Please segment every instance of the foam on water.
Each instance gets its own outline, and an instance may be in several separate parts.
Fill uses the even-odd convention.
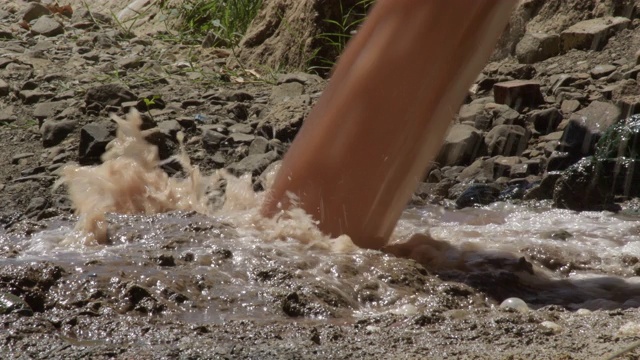
[[[89,259],[110,259],[103,269],[106,275],[128,259],[127,269],[145,279],[167,277],[152,269],[142,270],[134,265],[144,260],[131,258],[133,251],[144,252],[145,248],[171,248],[192,253],[197,266],[193,271],[215,272],[225,286],[224,295],[211,296],[211,306],[192,315],[195,319],[204,316],[219,319],[215,301],[230,297],[243,304],[243,308],[227,310],[233,315],[251,316],[261,307],[263,287],[254,280],[263,269],[281,268],[304,283],[309,278],[340,299],[357,315],[372,312],[405,312],[410,309],[440,306],[444,300],[429,289],[392,285],[382,280],[408,265],[394,257],[356,248],[348,237],[328,238],[317,229],[316,222],[300,209],[282,210],[272,218],[263,218],[258,210],[265,194],[253,190],[250,175],[237,178],[220,169],[206,176],[190,163],[179,135],[182,152],[176,157],[187,175],[182,178],[169,177],[160,167],[156,148],[145,141],[138,114],[134,112],[125,120],[114,118],[119,127],[116,140],[111,143],[101,165],[90,167],[68,166],[63,169],[61,183],[67,187],[79,218],[77,225],[63,221],[24,240],[19,259],[5,259],[3,263],[41,258],[67,259],[70,264],[84,263]],[[484,291],[501,288],[492,294],[497,298],[516,296],[541,305],[559,303],[578,309],[633,307],[640,305],[640,281],[635,277],[640,247],[640,221],[606,212],[575,212],[543,206],[536,207],[497,203],[487,207],[452,210],[437,206],[414,208],[405,211],[385,251],[400,257],[414,259],[446,279],[467,283]],[[231,245],[234,253],[232,261],[222,267],[210,250]],[[512,283],[504,282],[498,273],[516,274],[519,280]],[[371,297],[367,292],[376,293],[374,302],[357,300]],[[275,173],[267,177],[267,188]],[[473,274],[485,274],[475,280]],[[207,289],[201,294],[209,299]],[[467,307],[477,300],[469,299]]]

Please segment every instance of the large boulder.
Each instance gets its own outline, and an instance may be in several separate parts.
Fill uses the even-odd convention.
[[[601,135],[603,130],[614,124],[620,117],[620,110],[616,105],[609,103],[598,101],[594,101],[590,105],[583,109],[576,112],[570,116],[569,121],[564,131],[558,150],[569,153],[577,158],[593,154],[594,147]]]
[[[550,33],[526,33],[517,45],[516,48],[516,56],[519,62],[529,64],[539,62],[558,55],[560,52],[560,37],[558,34]]]
[[[623,17],[601,17],[580,22],[575,24],[562,32],[561,36],[563,52],[573,49],[588,50],[601,50],[606,44],[610,37],[619,31],[628,27],[631,21],[627,18]]]

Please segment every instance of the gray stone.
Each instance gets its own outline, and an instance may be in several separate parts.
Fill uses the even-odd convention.
[[[311,100],[308,94],[293,98],[289,101],[285,101],[274,104],[264,118],[258,125],[256,132],[270,138],[276,138],[285,143],[291,142],[297,133],[308,113]]]
[[[18,92],[18,98],[22,99],[23,103],[27,105],[36,103],[43,99],[47,99],[52,98],[56,94],[39,90],[26,90]]]
[[[41,132],[43,144],[44,147],[49,147],[57,145],[63,141],[71,132],[75,130],[77,123],[71,120],[64,120],[60,121],[46,120],[43,124],[41,128]]]
[[[145,61],[141,58],[137,56],[127,56],[117,61],[117,65],[119,68],[126,69],[137,69],[141,67],[145,64]]]
[[[242,123],[238,123],[228,127],[228,131],[231,133],[238,133],[249,134],[253,132],[253,128],[250,125]]]
[[[31,32],[41,35],[49,37],[59,35],[64,33],[64,29],[63,25],[54,19],[48,16],[44,16],[39,18],[31,28]]]
[[[8,96],[11,91],[11,88],[9,84],[4,81],[5,80],[0,79],[0,97]]]
[[[11,163],[15,165],[20,163],[21,160],[33,157],[36,154],[32,153],[23,153],[12,156],[11,160]]]
[[[560,37],[558,34],[538,33],[526,33],[517,45],[516,48],[516,56],[519,62],[527,64],[530,64],[542,61],[560,54]]]
[[[613,65],[608,64],[606,65],[598,65],[593,68],[590,73],[593,79],[599,79],[607,76],[613,73],[617,68],[617,67]]]
[[[5,27],[1,25],[0,26],[0,39],[7,40],[13,39],[14,37],[14,35],[10,28]]]
[[[115,126],[110,122],[89,123],[81,128],[80,137],[78,158],[80,165],[87,165],[100,163],[100,160],[106,149],[107,144],[115,138]]]
[[[233,174],[237,176],[249,173],[255,176],[260,175],[270,164],[278,159],[278,155],[276,151],[270,151],[270,152],[263,154],[250,155],[242,159],[241,161],[234,163],[226,168]]]
[[[544,135],[549,133],[555,131],[563,118],[562,114],[555,108],[533,111],[529,116],[528,122],[533,124],[535,130],[539,133]]]
[[[229,138],[235,143],[241,143],[248,144],[252,142],[255,138],[255,136],[250,134],[238,133],[230,133]]]
[[[69,104],[65,101],[57,101],[55,102],[48,102],[40,103],[35,107],[33,115],[35,118],[41,120],[41,119],[50,118],[54,116],[63,110]]]
[[[178,121],[174,120],[168,120],[158,123],[157,127],[163,131],[167,132],[169,134],[175,139],[178,132],[182,130],[182,127]]]
[[[297,72],[295,73],[291,73],[280,75],[277,80],[278,85],[286,83],[297,82],[302,84],[319,83],[323,82],[323,80],[320,76],[301,72]]]
[[[521,163],[521,158],[517,156],[498,156],[493,159],[494,169],[494,178],[499,178],[504,176],[509,177],[511,174],[513,167]]]
[[[468,104],[462,105],[460,109],[458,114],[458,118],[461,123],[467,122],[474,123],[476,122],[476,117],[483,116],[485,104],[479,103],[472,104]]]
[[[631,21],[627,18],[621,17],[603,17],[580,22],[570,27],[562,32],[561,36],[563,51],[568,51],[572,49],[589,50],[601,50],[606,44],[610,37],[619,31],[628,27]]]
[[[132,101],[137,101],[138,97],[126,88],[116,84],[107,84],[95,87],[88,90],[85,96],[85,102],[87,106],[97,104],[102,108],[106,106],[120,106],[123,102]]]
[[[202,144],[204,148],[211,151],[219,148],[221,143],[226,139],[226,136],[210,128],[203,128],[202,133]]]
[[[489,127],[483,129],[489,129],[492,127],[499,125],[519,125],[524,126],[524,122],[520,120],[520,114],[516,111],[508,106],[508,105],[492,103],[485,104],[484,110],[485,116],[491,120]],[[481,129],[478,125],[481,125],[476,122],[476,128]]]
[[[304,85],[298,82],[288,82],[279,85],[273,88],[271,95],[271,102],[279,102],[286,101],[290,99],[298,97],[304,94]]]
[[[561,106],[561,110],[563,114],[570,114],[576,111],[580,108],[581,104],[579,101],[575,100],[563,100]]]
[[[450,130],[441,149],[436,161],[441,167],[445,166],[468,165],[477,157],[482,155],[485,151],[484,144],[481,131],[471,126],[462,124],[455,124]]]
[[[487,147],[487,151],[490,156],[495,156],[499,155],[508,156],[520,156],[527,147],[527,144],[531,135],[529,131],[522,126],[514,125],[500,125],[493,128],[485,137],[485,143]]]
[[[564,152],[568,152],[576,156],[585,156],[593,153],[594,147],[602,132],[617,121],[620,117],[621,113],[619,108],[614,104],[598,101],[594,101],[585,108],[576,112],[570,116],[569,121],[565,127],[562,142],[558,149]]]
[[[36,2],[31,2],[20,12],[19,16],[22,20],[28,23],[43,16],[52,14],[48,8],[41,4]]]
[[[267,152],[268,148],[269,142],[266,138],[258,136],[253,140],[249,146],[248,153],[249,155],[262,154],[266,152]]]

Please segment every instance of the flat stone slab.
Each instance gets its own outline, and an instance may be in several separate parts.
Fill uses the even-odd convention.
[[[563,52],[573,49],[588,50],[600,50],[604,47],[611,36],[619,31],[628,27],[631,22],[628,18],[622,17],[604,17],[583,21],[575,24],[562,32],[561,36]]]
[[[494,101],[498,104],[504,104],[518,111],[520,111],[526,107],[533,108],[538,106],[544,103],[544,99],[540,89],[540,83],[536,81],[524,80],[511,80],[513,81],[501,82],[494,85]]]

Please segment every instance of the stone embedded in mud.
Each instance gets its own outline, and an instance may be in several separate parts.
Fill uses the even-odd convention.
[[[495,102],[499,104],[504,104],[518,111],[522,111],[525,108],[534,108],[544,103],[544,99],[540,89],[540,83],[536,81],[522,80],[514,80],[495,84],[493,88]]]
[[[628,18],[622,17],[602,17],[588,20],[577,23],[562,32],[561,36],[563,51],[568,51],[572,49],[589,50],[601,50],[607,43],[610,37],[619,31],[628,27],[631,22]]]

